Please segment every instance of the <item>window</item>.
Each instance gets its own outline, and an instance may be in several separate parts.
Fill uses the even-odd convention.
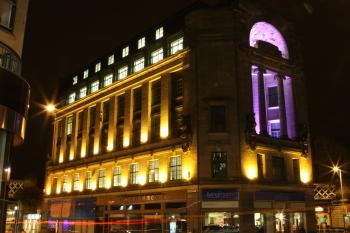
[[[104,77],[104,87],[108,86],[108,85],[112,84],[113,80],[113,76],[114,75],[110,74]]]
[[[217,106],[211,106],[210,109],[210,131],[213,132],[222,132],[226,130],[226,107],[224,106],[219,105]]]
[[[92,173],[93,172],[89,171],[86,173],[85,182],[85,189],[89,190],[92,189],[91,185]]]
[[[151,63],[154,64],[162,60],[163,58],[163,49],[161,48],[151,53]]]
[[[144,47],[145,47],[145,37],[143,37],[139,39],[137,44],[137,48],[140,49]]]
[[[64,175],[62,179],[62,192],[67,192],[71,191],[69,189],[68,180],[68,176],[66,175]]]
[[[280,136],[280,124],[279,120],[275,121],[269,121],[269,129],[271,137],[279,138]]]
[[[278,107],[278,91],[277,86],[273,86],[275,87],[269,87],[268,90],[268,106],[269,108],[274,107]]]
[[[75,173],[73,179],[73,191],[79,191],[80,185],[80,180],[79,173]]]
[[[129,46],[127,46],[123,48],[122,51],[122,56],[123,58],[129,55]]]
[[[227,176],[227,153],[225,152],[212,152],[212,177],[215,178],[223,178]]]
[[[121,185],[121,167],[119,166],[117,167],[115,167],[113,173],[113,186],[116,187]]]
[[[96,81],[92,83],[91,86],[91,93],[92,93],[98,90],[99,88],[99,81]]]
[[[206,212],[202,215],[204,219],[203,232],[217,232],[226,231],[226,229],[230,229],[227,231],[232,232],[239,232],[239,216],[237,213],[229,212]]]
[[[52,181],[52,192],[57,192],[57,184],[58,180],[57,177],[54,177]]]
[[[128,73],[128,67],[126,66],[124,66],[119,69],[118,70],[118,80],[120,80],[126,77],[127,77]]]
[[[130,184],[138,184],[138,180],[139,164],[137,163],[133,164],[131,164],[130,167]]]
[[[95,73],[99,72],[101,69],[101,62],[100,62],[96,64],[95,67]]]
[[[134,72],[137,72],[143,69],[144,67],[144,59],[143,57],[139,59],[138,58],[135,62],[134,60]]]
[[[72,117],[68,117],[67,120],[67,135],[71,135],[72,133]]]
[[[108,65],[110,65],[114,63],[114,55],[110,55],[108,58]]]
[[[170,47],[170,51],[171,55],[175,54],[178,51],[183,49],[183,37],[182,37],[178,39],[172,42],[171,41]]]
[[[174,157],[170,157],[170,180],[177,180],[181,179],[182,175],[182,165],[181,156],[176,156]]]
[[[272,156],[272,171],[273,179],[277,181],[284,181],[285,179],[285,173],[284,158],[280,157]]]
[[[105,186],[105,170],[101,170],[103,169],[99,170],[98,175],[98,188],[104,188]]]
[[[83,79],[87,78],[89,74],[89,70],[88,69],[84,71],[83,75]]]
[[[163,37],[163,27],[161,27],[157,29],[155,35],[155,39],[157,40]]]
[[[264,155],[260,154],[257,154],[257,174],[259,179],[263,179],[264,177]]]
[[[79,94],[79,98],[82,98],[86,96],[87,94],[87,87],[84,87],[80,89]]]
[[[293,162],[293,171],[294,181],[298,182],[299,180],[300,182],[300,170],[299,159],[294,159],[292,160]]]
[[[149,176],[148,180],[150,183],[153,182],[158,182],[159,180],[159,160],[153,160],[149,161],[148,178]]]
[[[16,5],[16,1],[14,0],[1,0],[0,3],[0,25],[8,29],[12,29],[14,24],[15,18]]]
[[[76,94],[75,93],[71,93],[68,98],[68,104],[73,103],[75,100]]]
[[[73,85],[77,84],[78,82],[78,76],[74,76],[73,79]]]

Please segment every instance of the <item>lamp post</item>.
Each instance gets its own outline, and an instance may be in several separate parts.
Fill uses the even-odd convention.
[[[336,172],[339,176],[340,183],[341,195],[341,201],[345,200],[344,199],[343,189],[342,180],[342,171],[336,164],[332,169],[335,174]]]

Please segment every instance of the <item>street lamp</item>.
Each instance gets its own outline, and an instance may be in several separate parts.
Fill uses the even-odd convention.
[[[338,174],[339,176],[340,183],[341,195],[341,199],[343,202],[344,198],[343,190],[342,179],[342,171],[338,165],[334,165],[332,168],[333,172]]]
[[[55,111],[56,109],[55,105],[51,104],[47,104],[45,107],[47,112],[51,113]]]

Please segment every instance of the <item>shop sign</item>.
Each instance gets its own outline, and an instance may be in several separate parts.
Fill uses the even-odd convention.
[[[265,200],[284,201],[305,201],[305,194],[301,192],[282,192],[264,191],[258,191],[260,192],[255,192],[255,200]]]
[[[234,189],[206,189],[202,191],[202,197],[203,201],[237,201],[238,199],[238,191]]]
[[[142,196],[136,196],[124,197],[124,203],[138,203],[143,202],[156,201],[160,201],[164,199],[164,196],[162,195],[144,195]]]

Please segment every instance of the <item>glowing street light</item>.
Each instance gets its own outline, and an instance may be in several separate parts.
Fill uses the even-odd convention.
[[[49,104],[45,106],[47,112],[51,113],[55,111],[56,109],[55,105],[51,104]]]
[[[341,195],[341,199],[343,202],[344,198],[343,190],[342,179],[342,171],[338,165],[334,165],[332,168],[332,170],[333,172],[338,174],[339,176],[340,183]]]

